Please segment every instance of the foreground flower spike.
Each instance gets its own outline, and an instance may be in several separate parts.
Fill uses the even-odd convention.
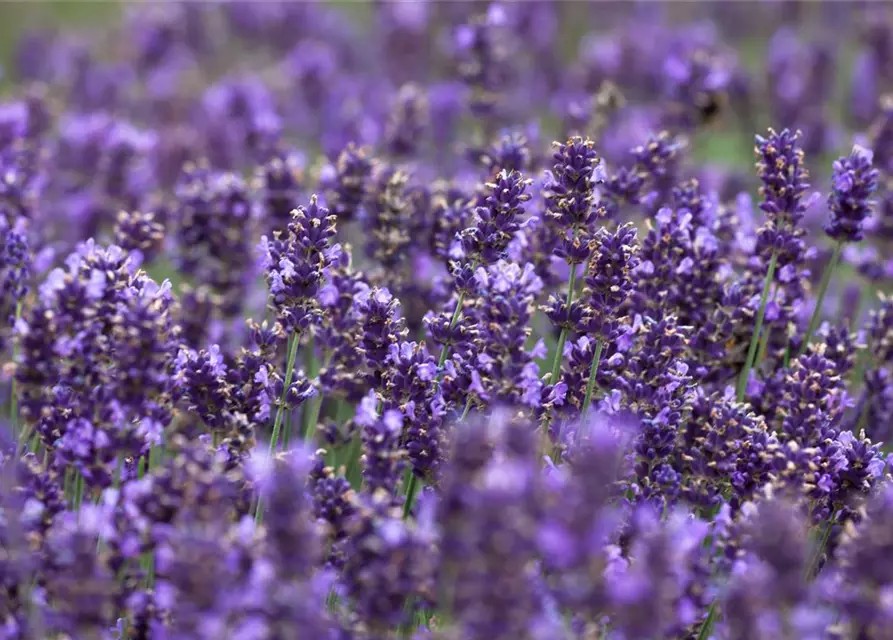
[[[455,341],[453,334],[462,315],[465,298],[474,287],[474,279],[477,268],[492,264],[503,258],[510,242],[520,228],[523,206],[531,197],[526,191],[533,182],[515,171],[509,173],[503,170],[496,177],[494,182],[486,184],[487,193],[481,206],[476,207],[469,227],[460,232],[458,236],[464,259],[450,264],[456,284],[457,295],[454,310],[448,321],[445,316],[429,319],[429,330],[436,341],[443,343],[438,365],[439,369],[443,366]]]
[[[809,548],[807,542],[808,527],[798,504],[785,497],[772,497],[745,505],[744,520],[741,525],[740,550],[731,571],[729,587],[723,597],[722,608],[723,614],[716,628],[721,637],[745,638],[792,637],[822,637],[826,627],[833,622],[831,612],[821,604],[819,592],[808,585],[806,573]],[[792,611],[798,612],[793,617],[788,614]]]
[[[585,322],[585,333],[595,336],[596,344],[581,412],[584,416],[589,408],[604,344],[617,338],[621,319],[618,315],[621,308],[631,294],[633,286],[632,273],[639,263],[636,231],[631,222],[620,226],[614,234],[603,228],[596,234],[592,258],[589,263],[584,296],[588,297],[588,307]]]
[[[886,484],[867,506],[864,520],[857,524],[850,522],[846,527],[840,549],[841,579],[839,587],[833,593],[834,604],[838,606],[847,627],[859,629],[864,637],[873,639],[882,637],[890,621],[890,611],[884,600],[884,595],[893,583],[893,571],[887,553],[893,546],[893,487]]]
[[[743,400],[749,375],[754,363],[764,321],[769,294],[778,266],[782,270],[795,262],[802,252],[802,230],[799,226],[807,205],[802,202],[802,196],[809,187],[808,179],[809,175],[803,163],[804,152],[798,144],[799,132],[794,133],[786,129],[779,133],[770,128],[768,137],[756,136],[757,171],[762,183],[760,194],[762,198],[760,208],[767,216],[767,224],[761,228],[757,247],[761,259],[768,259],[762,292],[745,364],[740,374],[737,389],[738,400]]]
[[[554,227],[555,244],[553,249],[554,255],[565,260],[571,270],[564,302],[554,295],[549,300],[547,314],[560,329],[559,340],[553,360],[551,383],[558,384],[564,347],[569,331],[575,327],[569,322],[572,315],[576,284],[577,266],[587,260],[590,254],[589,242],[596,220],[604,215],[604,210],[596,207],[594,186],[601,181],[595,173],[601,161],[594,150],[594,144],[591,140],[575,137],[569,139],[566,144],[555,143],[553,172],[546,186],[547,225]]]
[[[799,353],[804,352],[818,325],[821,315],[824,297],[846,242],[860,242],[864,236],[864,221],[870,215],[874,203],[869,199],[877,189],[879,171],[872,167],[873,155],[869,150],[856,146],[849,156],[838,159],[834,164],[832,174],[832,189],[828,199],[830,217],[824,228],[827,235],[836,241],[834,250],[823,274],[816,297],[816,304]]]

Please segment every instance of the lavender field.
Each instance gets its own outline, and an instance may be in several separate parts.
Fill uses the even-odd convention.
[[[0,3],[0,640],[893,640],[893,2],[458,2],[380,0],[367,2]]]

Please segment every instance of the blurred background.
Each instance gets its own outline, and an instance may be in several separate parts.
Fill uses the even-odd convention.
[[[566,61],[580,55],[589,34],[608,34],[637,11],[650,23],[658,13],[662,21],[687,25],[700,22],[720,30],[722,41],[735,49],[751,83],[759,85],[766,81],[772,56],[802,48],[802,74],[814,76],[800,79],[803,84],[821,84],[822,102],[812,106],[841,128],[832,127],[825,144],[818,145],[826,160],[844,151],[851,140],[843,133],[863,129],[872,110],[866,107],[861,114],[852,114],[854,70],[866,66],[869,49],[876,57],[886,55],[889,37],[888,13],[893,2],[854,1],[732,0],[684,2],[634,2],[624,0],[609,2],[560,2],[557,45]],[[168,4],[163,2],[26,0],[22,2],[0,2],[0,62],[4,70],[1,89],[8,92],[12,83],[16,81],[15,56],[23,35],[31,33],[77,32],[93,43],[108,41],[107,53],[112,56],[117,35],[153,7]],[[756,91],[752,113],[745,123],[724,118],[691,146],[695,160],[707,158],[727,164],[751,163],[751,132],[770,126],[803,126],[803,122],[781,122],[765,99],[765,91]],[[375,21],[377,0],[324,1],[366,28]],[[874,95],[882,93],[890,70],[881,69],[880,82],[863,90]],[[456,2],[486,6],[486,2]],[[405,0],[399,4],[413,5],[415,0]],[[790,29],[790,34],[779,33],[781,28]],[[222,4],[191,2],[195,5]]]

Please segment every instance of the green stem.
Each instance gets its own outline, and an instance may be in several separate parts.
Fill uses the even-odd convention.
[[[79,513],[82,502],[84,490],[84,480],[82,475],[79,471],[75,471],[74,489],[73,493],[74,501],[74,510]]]
[[[361,477],[357,474],[360,470],[360,463],[362,440],[359,433],[355,434],[348,447],[347,453],[346,470],[346,478],[351,485],[355,490],[359,490],[361,485]]]
[[[72,489],[73,475],[74,471],[72,466],[67,466],[64,474],[63,483],[63,495],[66,501],[73,504],[73,493]]]
[[[403,519],[407,518],[411,512],[414,500],[419,487],[419,483],[416,475],[411,473],[406,492],[406,496],[403,508]]]
[[[319,417],[324,398],[323,398],[321,381],[318,382],[320,388],[318,394],[309,400],[310,405],[303,433],[303,437],[306,442],[313,443],[318,425]],[[315,372],[314,376],[318,376],[321,371],[328,368],[331,362],[333,355],[330,350],[325,354],[323,365],[319,371]]]
[[[797,355],[803,355],[807,349],[810,341],[818,325],[821,315],[823,300],[829,286],[833,272],[839,262],[843,246],[843,241],[838,241],[829,262],[826,266],[818,289],[815,307],[812,315],[805,335]]]
[[[706,617],[701,627],[696,640],[707,640],[710,636],[718,605],[717,600],[714,600],[711,604]]]
[[[18,459],[22,451],[23,447],[28,440],[31,435],[31,427],[27,424],[16,439],[16,459]]]
[[[465,296],[465,292],[460,292],[459,297],[458,295],[456,306],[450,322],[449,328],[453,329],[458,321],[462,311]],[[450,348],[450,344],[444,344],[438,362],[438,371],[441,371],[446,360],[449,354]]]
[[[739,402],[743,401],[745,396],[748,378],[755,358],[764,319],[770,290],[777,264],[777,252],[773,251],[768,268],[765,280],[755,326],[749,347],[746,361],[739,378],[737,392],[737,398]]]
[[[829,540],[833,525],[834,514],[833,514],[826,524],[820,540],[813,556],[807,565],[807,571],[805,579],[810,580],[817,572],[823,554]]]
[[[146,460],[145,456],[140,456],[138,462],[138,468],[137,473],[138,479],[142,479],[144,477],[145,473]]]
[[[284,408],[286,395],[291,382],[300,339],[299,334],[292,334],[289,339],[288,351],[284,382],[283,389],[281,394],[274,421],[273,430],[270,443],[269,452],[271,456],[275,453],[279,443],[280,432],[284,415]]]
[[[116,490],[120,488],[124,461],[123,456],[119,455],[117,459],[116,466],[115,474],[114,478],[113,485]]]
[[[590,369],[589,378],[587,382],[586,391],[582,408],[582,416],[586,415],[590,407],[592,396],[595,386],[596,379],[603,348],[603,341],[599,338],[596,342],[595,350]]]
[[[563,327],[560,333],[553,360],[551,382],[553,385],[558,383],[560,374],[564,348],[568,334],[568,327]],[[566,305],[569,310],[573,301],[575,291],[576,279],[576,265],[570,265],[571,269],[566,299]]]
[[[472,397],[473,396],[469,395],[464,408],[463,412],[460,417],[458,422],[460,423],[464,422],[470,411],[472,404]]]
[[[768,343],[771,331],[767,330],[762,332],[758,352],[754,364],[754,366],[758,368],[765,358],[768,347]]]
[[[448,328],[453,329],[461,316],[462,311],[465,298],[465,291],[459,293],[456,305]],[[447,343],[442,348],[438,363],[438,380],[442,375],[442,368],[449,354],[450,347]],[[471,267],[473,273],[477,267],[477,261],[473,261]]]

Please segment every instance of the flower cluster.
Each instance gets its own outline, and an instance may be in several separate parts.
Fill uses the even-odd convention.
[[[893,434],[893,123],[893,100],[878,93],[893,84],[892,16],[880,6],[854,12],[844,3],[656,4],[643,13],[634,4],[387,2],[347,10],[332,3],[174,3],[138,6],[90,21],[104,37],[73,27],[23,31],[7,61],[7,91],[0,107],[0,638],[155,640],[208,638],[358,640],[888,639],[893,621],[893,479],[887,442]],[[741,61],[739,48],[766,41],[765,75]],[[755,137],[756,169],[742,166],[758,115],[779,125]],[[832,26],[847,56],[810,34]],[[844,75],[854,81],[848,106],[833,83]],[[854,151],[832,163],[822,160],[845,144]],[[793,33],[803,19],[817,29]]]

